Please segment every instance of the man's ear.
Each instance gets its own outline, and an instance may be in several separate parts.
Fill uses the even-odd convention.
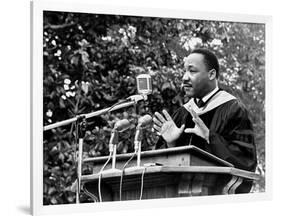
[[[216,77],[216,71],[217,70],[213,69],[209,71],[208,74],[210,80],[214,80]]]

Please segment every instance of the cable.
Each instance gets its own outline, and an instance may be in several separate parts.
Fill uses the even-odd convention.
[[[112,156],[112,152],[110,152],[110,154],[107,160],[101,169],[99,173],[98,185],[98,189],[99,197],[100,202],[102,202],[101,189],[101,182],[102,172],[109,162]]]
[[[122,186],[124,171],[126,167],[129,163],[134,157],[137,153],[137,151],[134,152],[134,153],[124,165],[122,169],[120,180],[119,193],[119,198],[121,202],[122,199]]]
[[[93,201],[94,202],[98,202],[98,198],[92,193],[87,190],[84,186],[84,184],[83,184],[81,189],[83,190],[86,195],[90,197]]]
[[[140,197],[139,199],[141,200],[142,198],[143,192],[144,178],[144,174],[146,170],[146,168],[145,166],[142,173],[141,184]]]
[[[122,100],[114,104],[110,107],[109,108],[108,110],[107,110],[103,113],[101,115],[109,112],[116,106],[125,102],[129,101],[129,99],[124,99],[126,100]]]

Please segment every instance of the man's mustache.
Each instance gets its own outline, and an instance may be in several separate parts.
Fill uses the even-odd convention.
[[[189,81],[185,80],[183,80],[182,84],[189,84]]]
[[[188,80],[183,80],[181,86],[182,87],[184,87],[184,85],[192,86],[191,82],[187,81]]]

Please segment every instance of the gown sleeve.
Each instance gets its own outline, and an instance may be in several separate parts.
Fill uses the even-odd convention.
[[[212,122],[210,126],[209,138],[211,150],[213,154],[231,163],[236,167],[242,169],[250,171],[254,171],[256,167],[256,149],[254,139],[254,133],[252,124],[249,118],[247,110],[241,102],[237,100],[232,100],[220,107],[215,114]]]

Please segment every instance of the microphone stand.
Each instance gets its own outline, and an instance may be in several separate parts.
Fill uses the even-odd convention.
[[[134,149],[136,153],[137,157],[137,165],[132,167],[127,168],[124,170],[130,171],[139,170],[143,170],[143,168],[145,167],[141,166],[141,142],[143,134],[143,127],[141,125],[137,125],[135,137],[134,142]]]
[[[103,175],[105,173],[120,172],[122,171],[116,168],[116,158],[117,152],[118,136],[118,132],[116,128],[112,128],[114,129],[112,130],[109,144],[109,151],[112,155],[112,167],[113,168],[102,171]]]
[[[137,165],[138,169],[140,167],[141,159],[141,143],[143,132],[142,127],[141,129],[141,125],[140,127],[138,124],[136,133],[135,137],[134,146],[135,150],[137,153]]]
[[[134,167],[127,168],[130,170],[137,170],[142,169],[145,167],[141,166],[141,142],[143,138],[143,131],[146,127],[152,121],[152,117],[148,114],[144,116],[140,118],[139,117],[138,123],[136,128],[136,132],[134,142],[134,146],[135,152],[137,155],[137,165]]]
[[[78,132],[78,139],[79,137],[78,146],[78,151],[77,168],[77,179],[76,196],[76,203],[79,204],[80,202],[81,183],[82,169],[83,148],[83,142],[86,130],[87,124],[85,116],[80,116],[77,118]]]
[[[73,122],[77,121],[78,118],[82,116],[86,118],[86,119],[97,116],[104,114],[109,111],[112,111],[120,109],[134,105],[138,102],[134,101],[129,101],[131,102],[127,102],[114,106],[112,109],[111,107],[107,108],[101,110],[86,114],[82,114],[72,118],[59,122],[45,126],[44,126],[43,130],[46,131],[52,129],[69,124]]]

